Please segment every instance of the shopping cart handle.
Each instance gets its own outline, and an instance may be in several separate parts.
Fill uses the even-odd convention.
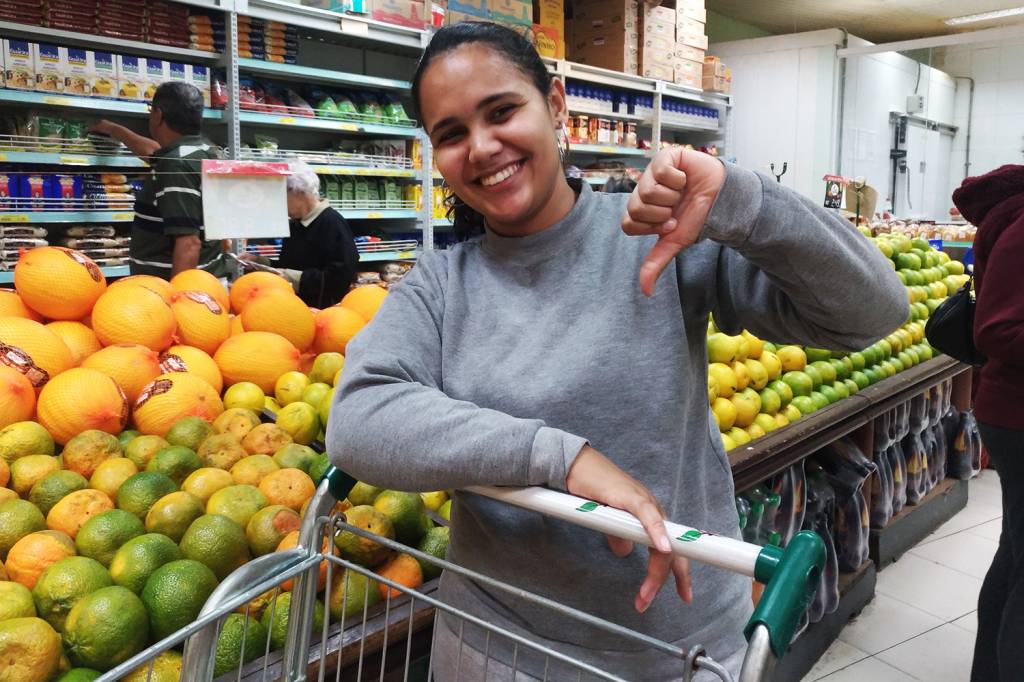
[[[328,490],[331,495],[337,502],[346,499],[349,493],[357,482],[356,479],[333,465],[329,465],[323,474],[321,480],[326,479],[328,483]]]
[[[787,650],[797,629],[801,617],[811,600],[820,582],[825,560],[825,548],[822,539],[814,531],[801,531],[792,538],[783,551],[777,551],[771,559],[764,555],[756,578],[766,586],[751,617],[743,631],[748,640],[759,624],[768,628],[771,647],[776,657],[780,660]]]

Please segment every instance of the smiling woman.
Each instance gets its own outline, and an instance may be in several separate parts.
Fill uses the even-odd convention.
[[[436,32],[413,77],[413,96],[449,190],[455,223],[469,239],[446,251],[427,251],[349,347],[328,424],[327,445],[334,464],[369,485],[401,490],[454,489],[449,559],[459,565],[686,649],[698,642],[736,675],[745,645],[740,631],[751,609],[749,580],[672,557],[663,519],[739,538],[731,471],[707,402],[706,334],[710,312],[721,329],[825,348],[862,348],[900,325],[907,317],[907,300],[885,258],[853,226],[766,178],[700,153],[671,148],[656,155],[631,194],[602,193],[564,177],[559,151],[560,128],[566,122],[565,88],[548,74],[532,46],[512,31],[490,23],[462,23]],[[681,677],[682,661],[510,596],[494,594],[485,584],[446,572],[440,582],[446,604],[620,677],[665,680]],[[432,658],[436,679],[576,679],[576,673],[544,662],[467,624],[465,631],[442,615],[437,624]],[[655,549],[650,551],[458,490],[474,485],[547,486],[631,512],[641,521]],[[827,270],[801,267],[806,262],[828,262]]]

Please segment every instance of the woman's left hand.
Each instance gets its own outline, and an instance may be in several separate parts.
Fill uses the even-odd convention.
[[[632,236],[658,235],[658,241],[645,258],[640,271],[641,289],[646,296],[652,295],[657,277],[674,258],[698,239],[715,200],[725,180],[725,169],[721,162],[707,154],[678,147],[672,147],[660,151],[645,170],[628,202],[627,213],[622,222],[623,231]]]

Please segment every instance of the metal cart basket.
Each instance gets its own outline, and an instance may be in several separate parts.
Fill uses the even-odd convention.
[[[438,680],[445,682],[457,680],[613,680],[644,679],[643,671],[613,673],[571,655],[530,640],[527,634],[494,625],[443,601],[434,581],[413,590],[335,554],[330,539],[344,529],[499,592],[556,612],[561,616],[622,638],[633,647],[665,655],[679,666],[675,679],[690,680],[699,670],[728,682],[734,677],[697,644],[686,650],[535,595],[345,523],[344,515],[334,511],[337,501],[344,499],[356,481],[333,467],[323,476],[305,515],[297,547],[259,557],[236,570],[216,588],[196,621],[128,660],[99,678],[103,682],[114,682],[135,669],[145,673],[142,678],[156,680],[154,661],[164,652],[184,644],[181,680],[189,682],[220,680],[285,680],[289,682],[339,680]],[[825,549],[815,533],[799,532],[784,550],[773,546],[763,547],[667,522],[673,553],[751,577],[766,587],[744,631],[748,644],[738,682],[758,682],[769,678],[776,662],[784,655],[821,576]],[[472,487],[466,491],[561,519],[600,532],[651,545],[640,523],[628,513],[573,496],[541,488]],[[238,610],[245,621],[240,650],[245,651],[253,599],[280,594],[283,581],[293,581],[284,651],[272,652],[269,638],[253,661],[217,660],[218,633],[229,616]],[[336,576],[344,582],[344,599],[359,603],[351,610],[343,600],[338,621],[332,622],[329,595]],[[327,570],[322,627],[313,628],[323,569]],[[433,649],[440,631],[447,633],[446,655],[426,657],[424,639]],[[383,597],[375,607],[369,607],[369,590],[379,590]],[[423,636],[432,622],[435,627],[432,641]],[[364,594],[350,588],[349,581],[357,581]],[[276,598],[267,608],[276,609]]]

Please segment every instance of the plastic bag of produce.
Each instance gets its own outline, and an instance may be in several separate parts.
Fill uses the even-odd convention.
[[[359,93],[358,95],[354,95],[353,99],[359,113],[363,116],[365,120],[373,122],[380,122],[383,118],[383,112],[381,106],[374,96],[368,93]]]
[[[931,491],[939,481],[936,478],[938,470],[938,460],[937,443],[931,428],[927,428],[920,434],[922,442],[926,466],[925,469],[925,494]]]
[[[930,389],[912,398],[909,402],[909,430],[915,433],[919,433],[925,429],[928,425],[928,410],[930,399]]]
[[[872,492],[870,506],[870,527],[876,529],[883,529],[890,521],[893,514],[893,508],[894,486],[892,465],[885,449],[875,451],[873,459],[877,469],[870,479]]]
[[[863,490],[859,489],[847,499],[837,499],[835,527],[837,564],[840,571],[849,572],[855,571],[868,559],[869,547],[869,512]]]
[[[747,523],[742,534],[745,541],[761,545],[772,544],[779,544],[778,534],[774,526],[781,498],[763,485],[759,485],[743,493],[742,497],[748,502],[750,510]]]
[[[390,97],[382,96],[383,105],[382,112],[386,121],[397,123],[409,120],[402,104]]]
[[[888,448],[894,441],[893,422],[895,411],[889,411],[878,415],[873,421],[873,428],[874,434],[873,438],[875,447],[881,449]]]
[[[808,618],[811,623],[819,622],[825,614],[835,611],[839,603],[838,578],[838,561],[833,536],[833,525],[835,514],[835,494],[828,482],[823,471],[812,462],[807,462],[807,510],[802,529],[815,531],[823,540],[826,550],[826,559],[822,579],[808,609]]]
[[[933,476],[936,485],[946,478],[948,455],[948,442],[945,437],[945,431],[941,421],[932,427],[932,436],[936,444],[936,452]]]
[[[933,426],[939,422],[944,412],[944,399],[945,383],[940,383],[932,388],[929,393],[928,416],[929,425]]]
[[[906,504],[907,500],[907,484],[906,461],[901,444],[895,443],[886,449],[886,455],[893,473],[893,515],[900,513]]]
[[[927,461],[925,455],[923,442],[919,433],[913,433],[902,441],[902,448],[905,456],[906,466],[907,494],[907,503],[913,505],[918,504],[927,493]]]
[[[969,480],[973,475],[973,451],[971,445],[973,416],[970,411],[959,413],[951,411],[946,420],[947,433],[952,433],[948,455],[947,472],[950,477],[962,480]]]
[[[750,508],[750,504],[748,500],[741,495],[735,495],[735,501],[738,518],[738,525],[745,540],[746,536],[744,532],[749,522]]]
[[[794,465],[772,479],[769,483],[770,488],[781,499],[775,522],[781,546],[785,547],[802,525],[806,506],[806,483],[802,461]]]
[[[864,483],[878,468],[850,439],[843,438],[831,443],[816,454],[815,459],[826,473],[836,497],[835,532],[835,541],[839,567],[842,571],[855,571],[867,558],[870,515],[863,492]]]
[[[349,96],[345,94],[339,94],[334,97],[339,115],[346,117],[351,117],[354,115],[359,113],[357,106]]]
[[[969,428],[971,455],[972,477],[978,475],[982,469],[982,444],[980,432],[972,411],[969,411]]]
[[[314,105],[315,113],[317,117],[338,118],[339,113],[337,105],[333,98],[327,93],[321,90],[313,90],[311,93],[311,99]]]
[[[894,442],[899,442],[906,438],[911,433],[910,418],[911,406],[909,401],[896,408],[897,415],[894,432]]]

